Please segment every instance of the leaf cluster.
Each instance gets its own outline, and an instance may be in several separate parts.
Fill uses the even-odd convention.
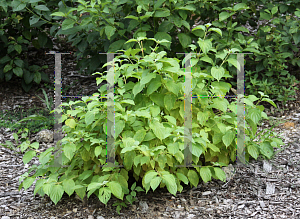
[[[216,49],[212,39],[198,39],[202,50],[199,57],[193,56],[192,60],[193,72],[192,91],[197,97],[192,100],[192,147],[185,147],[184,140],[184,124],[185,120],[184,91],[184,69],[180,67],[179,59],[165,57],[166,52],[155,52],[158,48],[158,44],[166,42],[140,36],[136,39],[130,39],[128,43],[135,41],[141,45],[141,49],[128,49],[121,55],[114,58],[113,63],[106,63],[113,65],[115,70],[114,82],[118,85],[115,89],[115,123],[114,130],[107,130],[107,110],[108,102],[100,102],[98,98],[107,95],[107,90],[105,85],[99,88],[99,93],[95,93],[93,97],[84,97],[78,101],[61,104],[70,108],[65,111],[61,108],[57,111],[63,113],[61,122],[65,123],[63,130],[68,135],[61,140],[61,148],[50,148],[43,152],[38,151],[38,143],[29,144],[25,142],[21,146],[21,151],[25,153],[23,158],[24,164],[28,163],[33,157],[37,156],[41,164],[32,166],[30,170],[20,178],[20,188],[29,188],[36,179],[35,193],[50,195],[51,200],[56,203],[60,200],[64,192],[71,196],[74,192],[81,198],[95,194],[103,204],[107,204],[112,195],[121,200],[126,196],[127,201],[131,202],[136,194],[134,188],[128,189],[128,180],[131,172],[136,181],[142,180],[142,185],[146,192],[165,186],[171,194],[175,195],[183,190],[182,183],[193,186],[197,186],[200,180],[207,182],[214,178],[225,182],[226,176],[221,168],[236,160],[236,137],[237,115],[236,100],[229,104],[228,100],[221,97],[227,94],[232,85],[221,80],[230,76],[222,65],[229,60],[229,55],[234,51],[223,49]],[[261,92],[261,98],[251,95],[243,99],[246,105],[246,136],[245,143],[246,161],[251,157],[257,159],[259,155],[270,159],[274,153],[272,149],[283,144],[279,138],[270,138],[264,135],[258,143],[251,141],[256,137],[257,123],[263,118],[267,119],[267,115],[263,112],[264,108],[257,105],[259,101],[266,101],[277,106]],[[107,165],[107,149],[112,145],[107,145],[106,138],[109,132],[114,134],[114,141],[115,165],[122,165],[122,168]],[[149,55],[144,55],[142,44],[146,39],[158,43]],[[186,149],[192,154],[192,164],[198,167],[178,167],[184,164],[184,153]],[[204,28],[206,34],[211,29],[222,36],[222,30],[207,24],[197,28]],[[127,82],[126,79],[133,76],[137,77],[138,83]],[[107,75],[97,78],[98,85],[104,80],[108,80]],[[58,159],[51,153],[57,149],[61,151]],[[212,55],[210,67],[205,64],[208,59],[208,55]],[[132,64],[117,65],[124,60],[129,60]],[[56,160],[60,160],[60,165],[55,165]],[[119,210],[123,204],[116,204]],[[206,98],[211,95],[217,98]],[[196,48],[191,43],[190,48]],[[142,192],[142,187],[137,190]],[[30,171],[34,174],[29,176]]]

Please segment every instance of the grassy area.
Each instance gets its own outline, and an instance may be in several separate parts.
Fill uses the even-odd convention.
[[[30,109],[26,112],[20,109],[16,109],[12,111],[4,110],[6,111],[0,111],[0,127],[10,128],[13,131],[18,131],[19,129],[28,128],[28,131],[29,129],[31,133],[36,133],[43,129],[52,129],[54,126],[54,115],[49,113],[48,109],[36,108],[37,107]],[[46,121],[38,120],[34,120],[24,121],[21,123],[15,123],[29,116],[31,115],[40,115],[48,118],[50,119]],[[12,128],[13,124],[14,125],[16,126]]]

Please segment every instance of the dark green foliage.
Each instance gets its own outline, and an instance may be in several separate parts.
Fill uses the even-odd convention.
[[[18,0],[14,1],[1,1],[0,6],[0,52],[1,50],[0,59],[0,82],[9,81],[14,75],[22,78],[22,88],[28,93],[34,82],[38,84],[42,81],[46,82],[50,82],[48,76],[41,70],[44,68],[48,68],[48,66],[44,66],[30,65],[27,55],[28,48],[32,46],[37,49],[47,48],[52,49],[53,45],[52,41],[49,37],[49,30],[52,26],[51,10],[55,10],[59,1],[55,0],[51,1],[47,1],[47,5],[38,5],[38,3],[43,1],[35,1],[31,0],[23,1]]]
[[[36,48],[52,48],[52,43],[47,34],[57,37],[61,34],[68,35],[68,42],[78,49],[76,53],[77,58],[84,58],[77,63],[81,73],[86,69],[87,75],[97,71],[104,72],[100,68],[107,60],[106,55],[97,53],[115,52],[119,49],[126,49],[138,46],[134,43],[124,44],[129,39],[140,36],[153,37],[158,40],[165,39],[171,43],[163,43],[160,49],[168,52],[168,57],[175,57],[183,59],[184,55],[175,53],[192,52],[188,46],[191,42],[196,42],[198,37],[202,37],[204,33],[199,29],[190,31],[197,18],[206,23],[211,23],[223,31],[224,38],[218,42],[220,48],[238,48],[240,52],[252,52],[254,55],[246,55],[245,71],[246,75],[246,93],[257,95],[259,90],[273,98],[282,101],[289,100],[288,96],[294,94],[294,90],[288,86],[297,82],[295,78],[297,71],[293,70],[300,66],[300,61],[297,55],[300,38],[299,25],[299,0],[283,2],[277,0],[272,2],[264,0],[256,1],[244,0],[240,3],[233,5],[234,0],[223,0],[210,2],[194,1],[127,1],[101,1],[81,2],[65,1],[49,1],[45,4],[41,1],[22,0],[24,1],[7,1],[0,5],[2,19],[8,17],[2,24],[0,31],[2,46],[1,51],[7,51],[0,60],[0,80],[10,80],[13,74],[24,78],[22,85],[25,90],[30,89],[32,80],[39,84],[41,78],[47,80],[46,76],[40,71],[33,71],[28,68],[24,59],[18,60],[22,52],[27,50],[27,45],[32,43]],[[267,25],[259,26],[257,35],[251,35],[247,29],[240,27],[248,22],[251,27],[256,28],[258,21],[267,21]],[[146,55],[151,52],[150,46],[155,45],[150,41],[143,45]],[[229,67],[231,75],[236,75],[236,70]],[[235,87],[236,79],[229,82]],[[50,31],[44,31],[45,27],[50,27]],[[57,20],[62,24],[52,23]],[[215,35],[216,41],[221,36]],[[198,50],[199,45],[195,44]],[[92,58],[87,58],[88,54]],[[6,34],[5,29],[9,30]]]

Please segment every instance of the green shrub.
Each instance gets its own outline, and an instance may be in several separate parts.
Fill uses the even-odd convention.
[[[45,2],[41,0],[9,0],[0,2],[0,52],[0,82],[9,81],[12,79],[13,75],[22,78],[21,84],[24,91],[28,92],[31,88],[34,82],[38,85],[41,81],[50,82],[47,74],[42,70],[49,67],[46,65],[41,67],[37,65],[32,65],[32,60],[28,60],[28,47],[33,46],[37,49],[53,48],[53,43],[49,36],[54,28],[59,24],[52,22],[56,20],[50,16],[51,12],[58,8],[65,7],[62,1],[54,0],[47,1]],[[66,4],[70,5],[68,0]]]
[[[8,1],[0,4],[1,18],[7,18],[0,28],[0,37],[3,42],[1,50],[8,51],[0,61],[0,79],[10,80],[13,74],[25,78],[21,85],[26,91],[30,88],[32,80],[39,84],[41,79],[47,80],[46,76],[41,71],[29,68],[20,56],[21,51],[26,51],[29,40],[37,48],[53,48],[49,35],[56,37],[63,34],[67,36],[69,42],[79,49],[76,53],[78,59],[82,57],[77,66],[82,71],[87,68],[87,73],[90,74],[96,70],[100,71],[100,65],[106,63],[106,56],[97,53],[102,52],[114,52],[120,49],[126,50],[134,46],[134,42],[124,44],[132,37],[136,38],[144,34],[149,38],[160,40],[165,39],[169,41],[162,44],[157,52],[168,51],[168,57],[184,58],[184,55],[175,53],[192,52],[188,45],[197,41],[199,37],[204,37],[204,32],[200,29],[190,31],[197,18],[206,23],[211,23],[222,30],[224,37],[215,36],[216,44],[221,48],[236,48],[243,52],[253,52],[246,64],[246,84],[246,93],[258,95],[258,91],[262,91],[266,94],[281,101],[288,101],[290,95],[294,95],[295,90],[288,86],[296,82],[294,69],[300,66],[300,61],[297,55],[299,42],[299,19],[294,19],[291,15],[299,16],[300,0],[283,2],[278,0],[270,2],[265,0],[255,1],[244,0],[238,4],[231,0],[222,0],[214,2],[190,1],[181,0],[175,1],[152,1],[148,0],[138,1],[76,1],[49,1],[45,3],[40,1],[21,0],[23,1]],[[259,20],[265,20],[268,24],[258,27],[258,33],[254,35],[240,25],[248,24],[255,29]],[[151,54],[150,46],[154,46],[154,41],[148,41],[143,45],[145,54]],[[229,70],[235,67],[225,62],[224,67]],[[232,87],[236,86],[236,80],[231,81]],[[4,32],[5,28],[8,28],[8,33]],[[195,46],[199,49],[199,45],[195,42]],[[92,58],[87,58],[88,54]]]
[[[134,37],[144,36],[158,40],[166,39],[171,42],[162,43],[158,51],[168,51],[168,57],[184,58],[184,55],[175,53],[191,52],[189,45],[205,35],[201,29],[190,30],[197,18],[221,29],[224,35],[222,39],[216,33],[215,37],[217,48],[236,48],[243,52],[252,52],[254,55],[249,55],[250,59],[246,64],[246,94],[259,95],[258,91],[262,91],[266,94],[280,101],[288,101],[290,95],[295,95],[295,90],[288,86],[296,82],[294,75],[289,74],[293,66],[298,67],[300,63],[297,56],[299,41],[299,20],[293,20],[289,14],[298,16],[300,0],[283,2],[277,0],[270,2],[265,0],[255,1],[244,0],[240,3],[230,0],[223,0],[211,2],[193,1],[156,1],[145,0],[143,1],[100,1],[93,1],[89,2],[83,1],[76,7],[68,7],[62,8],[52,14],[57,19],[64,17],[61,30],[54,26],[53,31],[59,30],[54,35],[64,34],[68,35],[68,42],[72,42],[72,46],[78,46],[77,57],[84,57],[77,63],[81,70],[87,68],[88,73],[94,72],[102,64],[106,63],[107,57],[97,52],[114,52],[120,49],[126,50],[134,46],[134,42],[125,44],[126,41]],[[247,23],[253,28],[257,28],[257,23],[262,20],[266,21],[267,25],[259,26],[257,34],[250,34],[249,30],[241,26]],[[143,46],[145,54],[150,54],[154,41],[147,41]],[[230,64],[225,63],[224,67],[229,70],[235,68]],[[236,80],[231,81],[232,86],[236,87]],[[199,49],[199,43],[194,45]],[[86,58],[89,54],[91,59]],[[283,95],[282,88],[285,91]]]
[[[26,53],[30,45],[34,45],[37,49],[45,47],[51,48],[53,47],[52,42],[45,32],[41,30],[47,27],[46,22],[37,20],[37,14],[44,16],[51,20],[49,16],[50,10],[47,11],[41,8],[35,7],[38,3],[33,3],[27,6],[35,12],[35,19],[30,18],[30,13],[26,13],[26,3],[16,0],[18,1],[2,1],[0,4],[0,18],[1,22],[0,27],[0,48],[1,52],[0,57],[0,82],[4,81],[9,81],[15,75],[22,78],[22,88],[27,92],[31,89],[33,81],[39,84],[41,80],[49,82],[48,76],[40,70],[43,68],[47,68],[47,66],[42,67],[35,65],[30,65]]]
[[[50,148],[40,154],[38,150],[39,144],[22,143],[21,152],[26,151],[23,158],[25,165],[35,156],[39,156],[40,166],[35,165],[20,178],[20,188],[29,188],[36,179],[34,194],[48,195],[55,204],[60,200],[64,192],[71,196],[74,192],[81,198],[95,194],[103,204],[107,204],[112,194],[122,201],[126,194],[126,200],[132,200],[135,195],[135,191],[129,191],[128,186],[129,175],[133,175],[136,181],[142,180],[142,186],[148,192],[150,188],[154,191],[159,187],[167,187],[168,191],[174,195],[183,189],[181,182],[187,185],[197,186],[200,180],[207,182],[214,178],[224,181],[226,177],[221,168],[236,160],[236,144],[235,140],[237,120],[236,116],[237,110],[235,101],[229,104],[226,98],[202,98],[209,95],[218,96],[226,95],[231,87],[229,83],[223,82],[222,78],[231,76],[221,65],[227,61],[229,54],[236,51],[223,49],[217,50],[211,44],[212,38],[206,38],[209,42],[199,38],[200,47],[205,48],[197,58],[192,58],[192,65],[197,66],[196,62],[210,54],[213,58],[210,67],[201,67],[192,71],[193,77],[192,89],[197,98],[193,98],[192,117],[192,160],[194,165],[201,165],[201,167],[176,167],[184,164],[184,77],[184,72],[180,67],[178,58],[165,58],[166,51],[154,52],[158,49],[157,44],[150,55],[140,54],[143,49],[129,49],[122,55],[115,58],[115,103],[115,164],[125,166],[122,168],[106,166],[107,102],[100,102],[98,96],[88,97],[83,97],[81,101],[70,102],[61,104],[72,109],[67,111],[62,110],[63,131],[68,135],[61,140],[63,154],[61,154],[62,166],[54,166],[55,160],[51,153],[55,148]],[[246,108],[246,136],[245,141],[247,162],[251,156],[256,159],[261,155],[269,160],[273,154],[273,147],[279,147],[282,143],[281,139],[262,136],[259,142],[252,141],[256,136],[257,123],[263,118],[267,119],[267,115],[263,112],[264,108],[253,104],[256,100],[274,103],[262,94],[260,100],[252,95],[245,98]],[[205,34],[205,38],[210,29],[222,35],[221,30],[207,24],[203,26]],[[158,43],[165,43],[152,38],[141,37],[129,40],[129,42],[136,41],[141,45],[141,40],[152,40]],[[104,84],[95,95],[103,96],[108,92]],[[126,79],[133,76],[139,78],[137,83],[130,82],[126,83]],[[121,57],[133,63],[118,66],[118,62],[122,63]],[[97,77],[97,84],[101,83],[107,76]],[[132,190],[137,189],[133,185]],[[28,175],[33,171],[33,175]]]

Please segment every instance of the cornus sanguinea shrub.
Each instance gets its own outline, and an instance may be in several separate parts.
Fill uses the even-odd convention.
[[[237,105],[236,101],[229,102],[224,96],[229,92],[231,85],[223,81],[225,77],[230,77],[230,72],[224,67],[223,63],[230,63],[238,67],[234,53],[240,50],[216,47],[213,37],[206,36],[211,31],[222,36],[222,30],[207,24],[196,27],[204,31],[203,38],[199,37],[197,42],[201,50],[194,51],[196,47],[192,44],[188,45],[197,55],[192,55],[191,61],[192,71],[192,94],[197,96],[192,101],[192,163],[199,167],[177,167],[184,164],[184,123],[185,119],[184,100],[184,80],[185,70],[179,65],[184,65],[185,61],[180,62],[177,58],[167,58],[165,51],[156,52],[159,44],[169,42],[165,40],[160,41],[142,36],[126,42],[136,42],[136,47],[118,51],[124,54],[114,58],[114,62],[108,63],[103,66],[114,65],[114,81],[116,85],[114,90],[115,114],[114,139],[115,164],[123,167],[106,167],[107,141],[107,102],[102,102],[98,100],[107,94],[107,88],[104,84],[93,97],[84,97],[78,101],[61,104],[70,108],[66,111],[61,108],[57,110],[62,113],[63,130],[67,135],[61,141],[61,166],[55,166],[54,148],[49,148],[44,152],[40,152],[38,143],[30,144],[27,140],[21,144],[21,151],[25,152],[23,160],[26,165],[35,155],[39,158],[40,165],[33,165],[29,171],[20,178],[21,184],[19,188],[28,188],[36,181],[34,194],[48,195],[55,204],[60,200],[65,191],[69,196],[75,192],[81,198],[95,194],[103,204],[107,204],[112,195],[123,201],[126,196],[126,201],[133,203],[137,191],[157,190],[158,186],[167,188],[170,193],[174,195],[183,190],[183,184],[197,186],[200,180],[207,182],[214,178],[225,182],[226,176],[221,168],[236,160]],[[270,138],[274,133],[262,136],[258,142],[252,141],[256,136],[257,125],[260,120],[268,118],[264,112],[264,107],[257,104],[261,101],[266,101],[275,106],[277,106],[262,93],[260,99],[253,95],[244,97],[246,126],[245,133],[245,155],[247,162],[251,157],[256,159],[260,156],[269,159],[273,156],[273,148],[283,144],[279,138]],[[142,42],[153,41],[157,44],[150,54],[145,55],[143,51]],[[128,186],[128,180],[131,175],[136,182],[142,180],[141,187],[136,187],[136,183]],[[97,85],[108,78],[106,74],[97,72],[101,77],[97,78]],[[132,77],[139,79],[137,83],[126,81]],[[207,96],[216,96],[216,98],[207,98]],[[130,64],[122,64],[123,60]]]

